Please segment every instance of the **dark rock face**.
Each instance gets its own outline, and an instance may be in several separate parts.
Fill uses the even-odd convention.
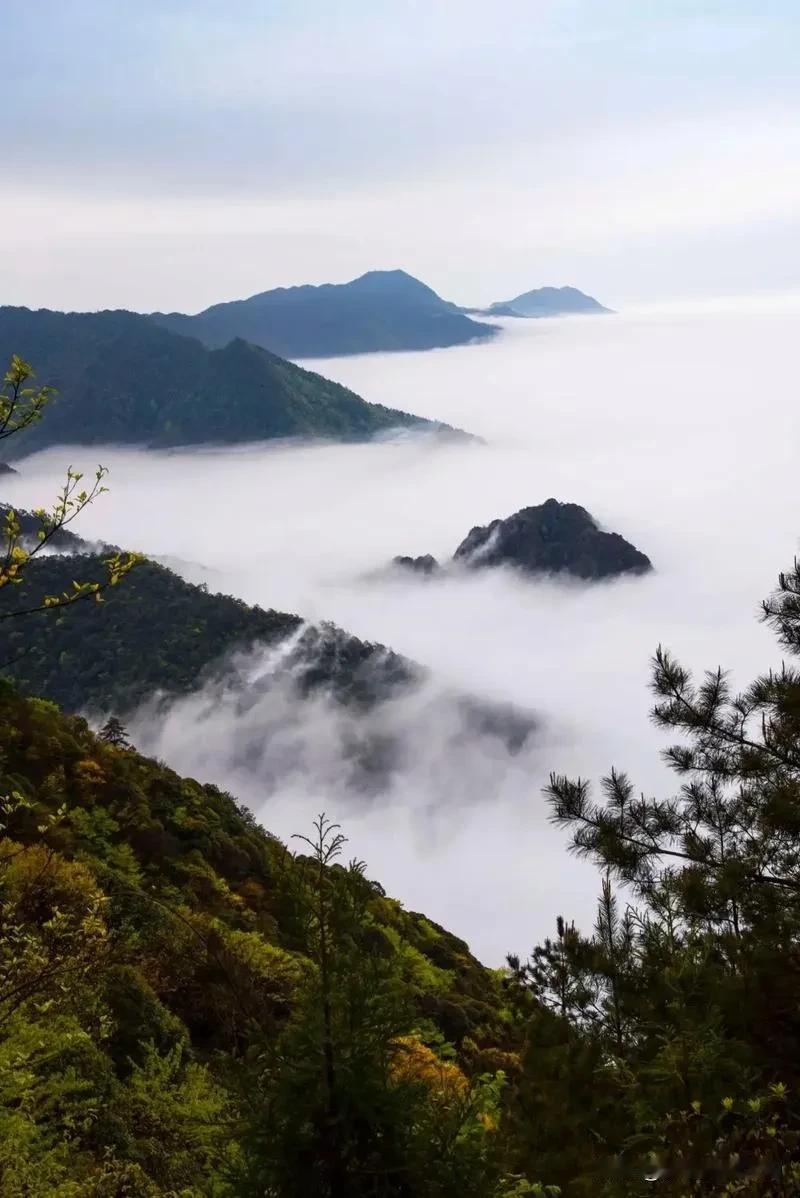
[[[487,526],[473,528],[454,554],[454,559],[471,568],[510,565],[529,573],[566,573],[585,580],[594,581],[630,573],[644,573],[653,568],[650,560],[620,535],[601,531],[592,516],[579,505],[559,502],[551,498],[539,506],[526,508],[507,518],[494,520]]]
[[[19,472],[6,463],[0,461],[0,475],[16,474]]]
[[[426,576],[431,576],[440,572],[441,568],[436,558],[432,555],[427,554],[415,557],[399,555],[393,559],[392,565],[397,568]]]

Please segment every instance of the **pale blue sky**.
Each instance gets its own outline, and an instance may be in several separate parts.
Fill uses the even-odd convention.
[[[2,301],[61,306],[196,307],[284,283],[345,279],[372,267],[403,266],[459,302],[486,302],[544,283],[575,283],[612,303],[800,287],[800,5],[793,0],[682,2],[675,0],[292,0],[4,0],[0,8],[4,61],[0,284]]]

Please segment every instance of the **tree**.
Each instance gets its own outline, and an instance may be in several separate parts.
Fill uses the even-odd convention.
[[[75,990],[86,976],[104,960],[109,949],[103,913],[103,897],[89,871],[78,863],[68,862],[43,844],[23,845],[9,839],[6,830],[9,819],[29,805],[20,794],[0,799],[0,1038],[9,1020],[32,998],[51,1001],[69,990]],[[58,817],[47,821],[51,828],[59,822]]]
[[[490,1198],[498,1172],[492,1149],[503,1079],[499,1074],[469,1078],[457,1062],[446,1057],[449,1045],[427,1043],[399,947],[374,917],[373,906],[382,902],[382,891],[365,878],[363,864],[352,860],[346,867],[338,862],[346,841],[339,828],[323,814],[315,821],[313,835],[297,837],[311,850],[307,856],[287,856],[284,879],[293,909],[292,921],[299,944],[312,964],[290,1019],[276,1039],[273,1027],[263,1036],[243,1085],[253,1111],[247,1145],[248,1170],[236,1193],[297,1198],[310,1194],[328,1198]]]
[[[0,390],[0,440],[3,440],[27,428],[40,419],[45,408],[54,396],[56,391],[49,387],[26,387],[26,383],[32,378],[31,368],[19,357],[14,354]]]
[[[101,729],[98,734],[98,739],[103,742],[114,746],[114,747],[126,749],[131,747],[127,732],[124,726],[118,717],[112,715],[107,720]]]
[[[288,858],[284,880],[289,889],[298,941],[314,966],[293,1015],[277,1043],[269,1039],[262,1048],[258,1067],[262,1097],[252,1135],[253,1170],[246,1193],[276,1192],[287,1197],[316,1193],[322,1198],[354,1198],[358,1195],[400,1193],[387,1182],[399,1182],[409,1165],[402,1157],[403,1087],[389,1085],[389,1068],[395,1039],[412,1030],[414,1015],[392,946],[368,918],[367,905],[375,893],[357,861],[343,867],[337,862],[346,841],[338,826],[322,815],[315,821],[313,837],[298,837],[310,848],[310,857]],[[270,1111],[269,1127],[261,1126],[265,1111]]]
[[[50,511],[37,509],[30,520],[23,520],[21,514],[11,508],[6,509],[0,543],[0,588],[21,584],[31,561],[54,541],[93,501],[107,490],[103,483],[108,473],[106,467],[98,466],[90,486],[81,488],[83,474],[69,466],[66,479]],[[52,388],[25,386],[33,377],[32,367],[14,355],[0,387],[0,441],[22,431],[40,419],[55,394]],[[73,582],[71,588],[58,595],[44,595],[20,608],[9,608],[0,613],[0,622],[39,611],[67,606],[85,599],[102,600],[102,593],[108,586],[116,586],[141,558],[138,554],[114,552],[104,560],[104,578]]]
[[[653,660],[654,719],[658,726],[680,733],[682,740],[666,749],[663,758],[682,780],[677,794],[664,799],[637,794],[626,774],[613,770],[602,782],[602,799],[593,799],[588,782],[553,774],[547,791],[556,823],[571,829],[573,851],[594,858],[605,875],[598,920],[593,937],[539,951],[538,962],[547,962],[557,995],[574,994],[578,983],[589,977],[595,990],[590,1016],[562,1001],[559,1014],[582,1044],[601,1043],[605,1057],[603,1071],[618,1094],[620,1179],[595,1192],[628,1195],[646,1191],[644,1162],[652,1152],[665,1169],[662,1188],[668,1193],[797,1193],[795,1173],[800,1157],[798,1088],[800,1079],[800,672],[789,663],[760,677],[738,694],[721,668],[707,672],[699,682],[660,646]],[[790,657],[800,655],[800,569],[797,562],[763,606],[763,616]],[[754,1103],[774,1085],[781,1085],[782,1124],[737,1127],[724,1113]],[[637,903],[620,917],[611,888],[611,877],[619,878]],[[724,1183],[703,1174],[702,1153],[728,1174]],[[773,1191],[774,1167],[779,1167],[787,1186]],[[576,1119],[576,1104],[563,1118]]]

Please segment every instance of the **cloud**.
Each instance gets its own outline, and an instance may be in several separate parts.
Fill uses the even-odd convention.
[[[585,0],[501,0],[490,12],[477,0],[375,6],[359,0],[338,4],[144,2],[109,6],[96,0],[28,5],[12,0],[4,8],[8,43],[24,48],[7,64],[1,244],[3,296],[21,302],[68,306],[190,307],[280,284],[347,278],[376,265],[404,265],[466,303],[561,279],[606,291],[614,302],[635,294],[711,292],[722,261],[758,243],[761,287],[783,285],[786,242],[797,242],[797,75],[792,58],[800,15],[782,0],[756,17],[747,3],[689,5],[674,1],[646,11],[618,0],[600,6]],[[724,253],[704,253],[702,237],[719,229],[728,236]],[[766,238],[771,221],[795,221]],[[669,269],[677,249],[682,274]],[[638,266],[645,253],[653,269]]]
[[[673,794],[677,783],[658,758],[665,737],[649,723],[648,660],[660,642],[696,669],[729,665],[739,686],[779,659],[773,640],[756,618],[758,602],[796,551],[795,455],[800,422],[792,381],[796,302],[677,306],[625,316],[507,323],[503,335],[491,343],[423,354],[374,355],[314,364],[370,399],[447,420],[486,437],[486,445],[433,445],[425,438],[378,444],[161,453],[64,448],[24,460],[22,474],[4,482],[5,497],[30,508],[48,499],[68,462],[91,467],[96,454],[111,467],[111,492],[82,516],[80,533],[170,556],[186,577],[253,602],[336,622],[362,638],[387,644],[431,669],[430,689],[367,723],[378,731],[385,720],[401,731],[405,754],[386,791],[365,796],[347,786],[349,717],[322,701],[302,707],[280,688],[243,713],[229,696],[215,692],[180,701],[156,724],[136,724],[142,742],[191,774],[230,785],[278,835],[302,831],[319,809],[343,820],[352,851],[393,894],[464,936],[491,963],[547,934],[558,911],[588,926],[598,881],[592,867],[567,856],[564,834],[550,827],[541,791],[551,769],[595,779],[616,764],[649,793]],[[469,528],[551,496],[580,503],[653,558],[654,574],[591,588],[525,581],[502,571],[436,581],[364,577],[397,553],[450,555]],[[455,690],[532,709],[543,718],[539,736],[516,758],[479,739],[465,742],[451,695]]]

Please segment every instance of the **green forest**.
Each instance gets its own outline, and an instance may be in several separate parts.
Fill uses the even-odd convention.
[[[368,704],[397,691],[422,673],[419,667],[382,646],[360,640],[329,624],[304,627],[300,616],[253,607],[231,596],[211,593],[206,587],[191,584],[157,562],[141,561],[122,585],[107,593],[101,606],[83,604],[64,611],[37,610],[26,621],[8,620],[4,632],[4,672],[26,693],[53,700],[70,712],[111,709],[122,713],[156,692],[187,693],[211,676],[232,650],[275,645],[296,634],[293,650],[285,656],[295,683],[305,694],[324,688],[340,702]],[[71,591],[76,573],[90,581],[103,580],[106,566],[103,553],[43,556],[31,562],[19,587],[0,591],[0,619],[21,604],[34,605],[38,595],[60,596]]]
[[[59,392],[48,405],[47,419],[26,426],[6,449],[9,457],[64,443],[167,446],[230,443],[305,436],[357,442],[400,426],[438,427],[420,418],[366,401],[346,388],[238,338],[211,352],[193,337],[174,333],[133,312],[64,313],[7,306],[0,308],[0,363],[17,353],[36,363],[38,378]]]
[[[587,780],[553,776],[545,799],[574,850],[597,865],[598,903],[594,928],[576,928],[554,892],[552,937],[490,971],[453,934],[398,904],[347,851],[346,830],[325,814],[286,845],[267,833],[232,796],[139,755],[117,717],[97,732],[53,702],[63,671],[65,706],[78,656],[94,657],[93,635],[123,636],[123,622],[157,618],[160,593],[172,596],[175,686],[190,686],[211,640],[220,651],[230,630],[270,636],[292,619],[222,599],[199,617],[167,571],[127,555],[66,559],[80,576],[55,586],[40,552],[103,490],[101,473],[87,489],[74,472],[33,538],[9,512],[0,572],[6,678],[0,679],[0,1196],[120,1198],[309,1198],[634,1198],[645,1195],[800,1195],[800,670],[800,567],[782,575],[762,611],[787,662],[737,694],[718,668],[696,678],[661,647],[652,661],[653,712],[677,786],[667,798],[644,797],[624,772],[614,772],[593,791]],[[0,396],[0,441],[45,416],[48,398],[17,359]],[[468,881],[493,911],[496,899],[479,874]],[[138,623],[130,641],[148,655],[145,624]],[[125,652],[119,653],[120,688],[129,685]],[[38,682],[47,698],[19,691]]]

